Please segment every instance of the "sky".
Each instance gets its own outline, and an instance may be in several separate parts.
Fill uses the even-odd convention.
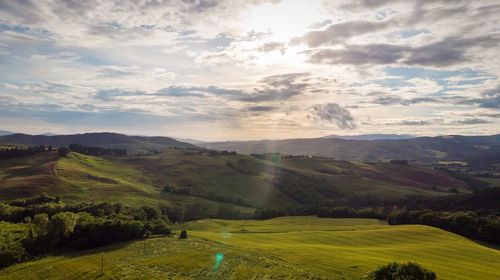
[[[138,135],[155,135],[206,140],[232,140],[306,138],[332,134],[347,135],[374,133],[394,133],[418,135],[438,135],[449,134],[480,135],[500,133],[500,5],[499,1],[409,0],[356,0],[344,1],[268,0],[128,0],[114,1],[92,0],[0,0],[0,129],[35,134],[48,132],[61,134],[106,131]]]

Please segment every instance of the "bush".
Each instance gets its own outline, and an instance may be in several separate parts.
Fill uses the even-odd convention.
[[[364,278],[370,280],[435,280],[437,275],[433,272],[424,268],[418,264],[410,262],[406,263],[399,263],[393,262],[386,265],[378,267],[378,268],[370,273]]]
[[[186,230],[182,230],[179,236],[179,239],[187,239],[188,235],[187,236],[187,232]]]
[[[60,147],[58,150],[58,154],[63,157],[67,157],[70,152],[70,150],[66,147]]]

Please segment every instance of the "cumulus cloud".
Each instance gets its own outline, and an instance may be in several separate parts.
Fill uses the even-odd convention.
[[[323,45],[331,45],[343,42],[347,39],[355,36],[369,33],[384,29],[391,24],[387,21],[381,22],[359,21],[350,21],[329,25],[326,29],[318,31],[312,31],[305,34],[304,36],[296,38],[292,41],[295,43],[306,43],[310,47],[317,47]]]
[[[320,104],[312,106],[312,112],[314,116],[320,119],[336,125],[341,129],[356,129],[356,124],[352,115],[350,111],[343,107],[335,103],[327,103],[325,104]]]
[[[350,1],[264,0],[142,0],[104,1],[98,0],[0,1],[0,103],[18,109],[21,121],[23,108],[30,108],[30,114],[55,110],[79,112],[70,116],[84,116],[87,110],[93,116],[106,116],[105,111],[113,111],[114,117],[132,112],[200,122],[200,126],[208,127],[206,122],[216,120],[220,122],[219,133],[240,131],[240,136],[253,130],[281,133],[278,137],[289,137],[290,119],[304,130],[304,136],[318,135],[325,126],[335,125],[347,129],[356,127],[356,123],[371,123],[371,129],[384,129],[389,114],[382,106],[406,106],[403,111],[394,112],[392,128],[434,133],[436,127],[456,133],[466,132],[497,133],[500,118],[496,112],[500,108],[498,47],[500,36],[497,21],[500,5],[493,0],[469,1],[354,0]],[[356,122],[348,110],[356,108]],[[320,122],[309,127],[311,116]],[[461,118],[451,119],[442,116],[458,114]],[[301,18],[297,19],[293,9],[300,10]],[[475,113],[470,116],[459,115],[465,111]],[[261,14],[278,15],[275,19]],[[258,137],[253,131],[246,136]],[[36,127],[26,122],[26,127]]]
[[[322,49],[314,50],[309,52],[309,62],[319,64],[341,64],[364,65],[368,64],[379,65],[397,64],[442,67],[466,62],[472,59],[468,54],[468,50],[475,48],[481,48],[485,49],[493,47],[499,43],[500,39],[496,37],[479,37],[470,39],[448,38],[432,43],[416,47],[412,47],[404,45],[380,44],[358,45],[347,45],[341,49]]]

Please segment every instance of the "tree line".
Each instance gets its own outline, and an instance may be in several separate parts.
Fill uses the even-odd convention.
[[[127,151],[126,149],[114,148],[107,148],[91,146],[88,146],[80,144],[71,144],[67,147],[72,151],[82,154],[94,156],[109,155],[115,155],[122,156],[127,155]]]
[[[38,145],[40,146],[20,147],[18,146],[10,148],[4,148],[0,149],[0,160],[3,159],[8,159],[13,158],[30,155],[33,155],[40,152],[46,151],[46,147],[43,145]],[[49,146],[49,150],[53,149],[51,148],[53,147]]]

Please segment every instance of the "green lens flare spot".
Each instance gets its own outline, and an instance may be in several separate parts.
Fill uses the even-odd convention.
[[[219,252],[215,254],[215,258],[214,271],[217,271],[219,268],[224,258],[224,254],[220,252]]]

